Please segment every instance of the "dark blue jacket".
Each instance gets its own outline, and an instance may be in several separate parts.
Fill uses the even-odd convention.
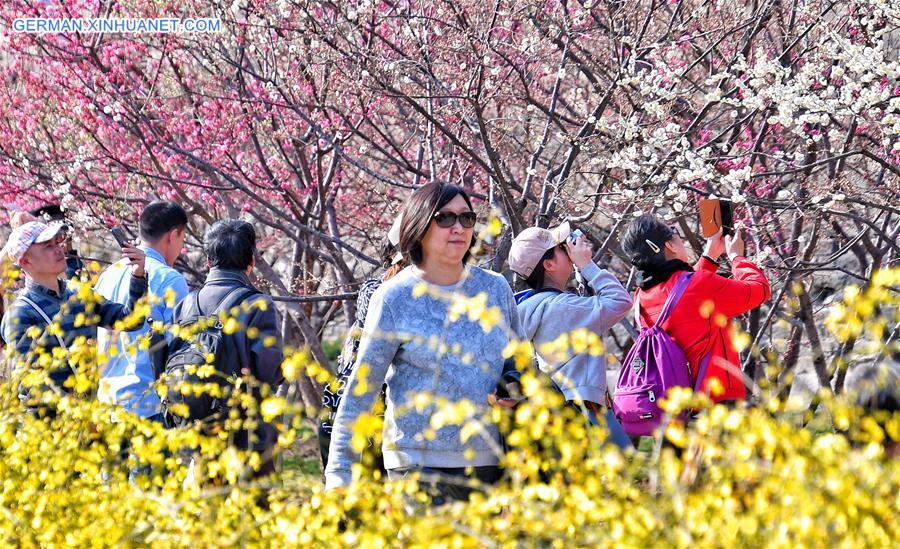
[[[52,355],[54,349],[60,347],[60,339],[69,348],[80,336],[95,341],[98,326],[113,328],[117,322],[122,321],[132,313],[138,300],[147,294],[147,279],[131,277],[128,301],[125,305],[108,301],[91,289],[85,289],[90,295],[89,299],[79,298],[78,290],[68,287],[66,281],[59,280],[59,288],[55,291],[28,279],[5,315],[0,326],[3,339],[9,346],[14,369],[36,367],[40,355]],[[49,368],[51,381],[65,392],[72,391],[63,385],[73,374],[68,361],[54,361]],[[60,338],[48,333],[46,320],[25,300],[30,298],[60,329]],[[133,330],[143,326],[144,319],[140,318],[132,325],[118,327],[125,330]],[[39,334],[35,337],[29,334],[31,327],[38,328]]]
[[[281,364],[283,360],[283,347],[276,310],[271,296],[258,292],[243,303],[236,317],[239,329],[223,338],[222,355],[236,364],[231,365],[216,365],[219,371],[245,371],[262,383],[269,385],[273,392],[283,380]],[[227,296],[237,287],[254,288],[248,276],[242,271],[212,267],[202,288],[190,294],[176,306],[173,315],[173,322],[178,324],[199,314],[194,309],[194,296],[198,295],[201,312],[205,315],[211,315]],[[276,443],[276,432],[272,425],[262,424],[255,434],[255,440],[235,440],[235,447],[264,451]]]

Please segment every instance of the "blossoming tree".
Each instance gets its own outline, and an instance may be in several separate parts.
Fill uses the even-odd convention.
[[[210,2],[64,0],[40,3],[12,0],[0,7],[5,68],[0,91],[0,193],[10,210],[58,199],[73,207],[85,246],[110,223],[132,226],[142,205],[154,197],[179,200],[194,212],[188,251],[196,249],[204,226],[220,216],[243,216],[256,222],[262,236],[257,264],[260,282],[281,301],[287,340],[310,346],[316,359],[325,362],[319,335],[339,318],[353,318],[354,302],[320,297],[351,295],[358,283],[378,270],[377,246],[410,188],[435,178],[460,184],[504,221],[502,234],[483,261],[501,270],[511,236],[530,224],[546,225],[565,219],[580,223],[598,248],[598,256],[629,281],[629,269],[616,244],[620,229],[636,213],[652,210],[679,225],[696,251],[701,246],[696,229],[696,199],[711,194],[732,199],[754,256],[773,274],[775,300],[746,318],[744,369],[755,379],[789,380],[806,347],[819,384],[839,388],[857,341],[852,326],[836,340],[824,333],[821,305],[850,281],[866,289],[878,268],[897,264],[900,227],[900,86],[897,61],[900,8],[887,0],[734,1],[678,0],[474,2],[470,1],[354,0],[336,3],[307,0]],[[11,32],[16,17],[159,17],[221,17],[220,34],[30,34]],[[199,280],[204,268],[198,253],[188,254],[180,266]],[[315,381],[303,380],[304,401],[316,405]],[[883,326],[877,338],[897,341],[897,324]]]

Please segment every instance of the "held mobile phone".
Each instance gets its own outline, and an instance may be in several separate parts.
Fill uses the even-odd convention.
[[[121,228],[116,227],[109,230],[121,248],[130,247],[127,238]]]
[[[570,233],[568,238],[571,242],[573,245],[577,244],[578,239],[582,237],[583,236],[583,232],[579,229],[575,229]]]
[[[732,204],[730,201],[721,199],[702,199],[699,203],[699,216],[703,237],[708,238],[715,234],[721,228],[723,231],[723,235],[734,235],[733,225]]]
[[[722,218],[723,235],[728,236],[734,235],[733,217],[732,206],[732,202],[728,200],[720,200],[721,220]]]

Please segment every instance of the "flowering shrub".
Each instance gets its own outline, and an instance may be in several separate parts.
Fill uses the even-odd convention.
[[[27,545],[139,544],[178,545],[251,543],[256,544],[401,545],[512,545],[546,543],[553,545],[611,543],[624,545],[785,546],[834,544],[888,546],[895,543],[900,471],[897,461],[885,460],[879,442],[854,448],[843,434],[817,434],[778,419],[765,406],[744,411],[715,406],[689,430],[670,429],[667,440],[683,450],[683,461],[668,447],[648,455],[623,456],[613,447],[600,446],[603,433],[559,412],[559,401],[547,393],[531,394],[531,401],[516,412],[507,464],[510,480],[466,503],[407,515],[408,498],[416,498],[413,484],[382,484],[361,466],[352,489],[324,494],[318,479],[285,474],[255,483],[241,481],[241,472],[248,462],[232,450],[222,452],[222,441],[192,432],[174,432],[119,414],[117,424],[109,421],[111,410],[90,400],[67,398],[60,403],[61,415],[52,421],[39,421],[22,412],[6,384],[0,430],[3,516],[0,529],[6,542]],[[208,458],[204,468],[221,481],[184,488],[185,463],[163,454],[186,446],[197,447]],[[118,449],[127,438],[139,460],[155,465],[160,474],[129,484]],[[845,406],[835,402],[836,415],[854,426],[858,418]],[[299,424],[290,425],[282,439],[309,432]],[[887,429],[896,441],[900,417]],[[442,421],[465,420],[463,416],[446,412]]]
[[[898,541],[894,525],[900,516],[900,461],[886,458],[883,443],[900,440],[900,414],[879,423],[866,419],[844,399],[823,395],[822,413],[830,420],[811,429],[782,413],[778,397],[767,395],[757,407],[729,409],[682,391],[673,391],[663,405],[673,418],[685,407],[705,410],[688,428],[666,419],[667,432],[650,450],[624,455],[613,445],[604,445],[605,429],[588,425],[534,374],[522,378],[527,401],[513,412],[494,408],[488,417],[476,417],[471,403],[440,403],[431,425],[462,424],[462,437],[478,436],[485,421],[498,421],[506,431],[505,481],[468,501],[430,509],[414,481],[387,483],[363,463],[354,468],[355,485],[324,494],[319,478],[284,471],[266,479],[248,480],[261,459],[228,446],[228,439],[242,424],[261,418],[279,424],[281,450],[312,435],[307,410],[293,398],[270,395],[244,408],[260,415],[234,416],[217,434],[197,429],[167,430],[90,399],[102,363],[89,359],[91,344],[78,352],[83,379],[75,382],[81,395],[51,396],[57,417],[41,420],[24,410],[17,397],[20,375],[0,384],[0,509],[0,534],[7,543],[21,545],[258,545],[434,546],[532,545],[713,546],[891,546]],[[882,325],[885,314],[897,315],[896,293],[884,290],[896,284],[897,270],[877,274],[871,301],[855,299],[834,307],[834,316],[864,314],[862,328]],[[287,378],[328,376],[305,351],[289,352],[283,366]],[[593,337],[574,334],[554,344],[554,352],[600,352]],[[358,421],[354,445],[358,451],[382,428],[375,415]],[[530,363],[529,346],[512,344],[506,351],[522,365]],[[460,314],[492,315],[476,302],[458,305]],[[150,470],[129,483],[128,470],[138,464]],[[423,393],[414,404],[428,405],[433,400]],[[249,394],[238,389],[233,399],[246,400]]]

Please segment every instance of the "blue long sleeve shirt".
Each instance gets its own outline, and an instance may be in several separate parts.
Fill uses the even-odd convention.
[[[456,467],[496,465],[500,458],[491,448],[500,440],[496,425],[488,423],[481,434],[462,441],[460,425],[444,425],[429,436],[431,421],[438,408],[434,405],[416,406],[416,395],[430,394],[451,402],[470,401],[480,416],[488,412],[487,398],[502,378],[509,377],[509,363],[502,354],[509,341],[524,338],[511,289],[502,275],[470,267],[460,284],[449,286],[436,286],[424,282],[408,267],[386,282],[375,292],[370,302],[356,364],[349,378],[335,419],[325,475],[327,489],[350,484],[352,464],[359,458],[351,445],[353,427],[360,415],[371,410],[383,384],[387,385],[383,449],[385,467],[389,470],[404,467]],[[499,322],[486,328],[477,320],[464,314],[455,319],[451,313],[467,298],[499,313]],[[426,288],[424,295],[420,295],[416,288]]]
[[[605,357],[592,356],[588,353],[576,354],[564,357],[552,356],[542,352],[542,346],[555,341],[561,336],[583,327],[601,336],[628,314],[633,304],[631,297],[614,275],[590,262],[584,268],[582,272],[586,280],[595,291],[596,295],[584,297],[565,292],[545,292],[525,294],[518,304],[518,311],[526,336],[535,346],[538,366],[560,387],[567,400],[580,400],[604,405],[607,388]]]
[[[139,340],[151,330],[149,322],[136,330],[118,332],[102,328],[98,329],[98,352],[102,369],[98,397],[103,402],[114,403],[141,417],[150,417],[160,412],[160,400],[153,387],[155,379],[150,353],[139,348]],[[167,264],[161,254],[152,248],[141,245],[146,257],[145,267],[148,284],[148,292],[152,304],[149,319],[151,323],[157,321],[167,325],[172,322],[174,308],[188,293],[188,286],[183,276]],[[129,296],[130,265],[120,260],[107,268],[101,275],[94,289],[106,299],[118,303],[127,303]],[[172,336],[166,331],[167,340]]]

